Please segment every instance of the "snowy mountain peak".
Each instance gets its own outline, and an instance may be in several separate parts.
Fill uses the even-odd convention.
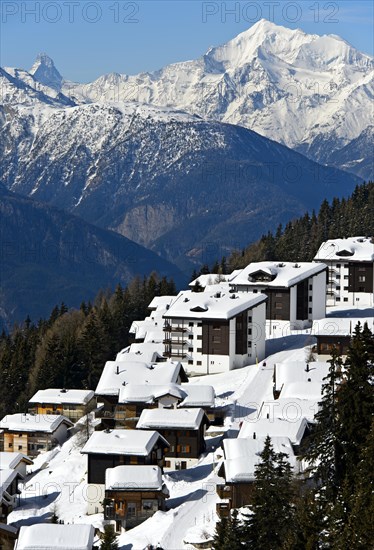
[[[34,79],[42,84],[54,89],[60,92],[63,78],[59,72],[56,68],[54,63],[52,59],[45,53],[39,53],[34,64],[29,72],[34,78]]]

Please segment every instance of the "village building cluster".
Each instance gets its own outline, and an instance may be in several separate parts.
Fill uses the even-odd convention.
[[[0,548],[23,550],[31,550],[36,539],[41,549],[56,528],[60,532],[61,548],[92,549],[94,529],[90,526],[58,525],[46,524],[16,528],[7,524],[7,517],[18,503],[21,485],[27,476],[27,468],[39,454],[64,443],[76,429],[76,423],[84,417],[89,418],[93,434],[89,434],[81,452],[87,460],[88,514],[104,513],[105,522],[113,525],[117,533],[140,524],[159,510],[167,511],[169,494],[163,479],[164,473],[192,468],[206,451],[209,434],[222,435],[221,455],[217,457],[218,472],[223,481],[216,488],[220,498],[216,512],[221,516],[228,515],[230,510],[250,503],[256,468],[266,435],[270,435],[275,451],[285,453],[295,473],[303,472],[303,463],[298,458],[303,440],[310,433],[321,396],[322,384],[329,367],[327,362],[333,345],[345,354],[354,327],[350,318],[327,317],[326,308],[340,304],[360,308],[373,308],[374,245],[371,238],[357,237],[324,242],[311,263],[274,262],[253,263],[228,275],[209,274],[200,276],[176,296],[155,297],[149,305],[149,316],[133,323],[130,329],[130,345],[105,364],[95,391],[64,388],[51,388],[39,391],[30,399],[28,412],[8,415],[0,421]],[[314,359],[302,361],[285,361],[274,365],[272,399],[262,404],[254,422],[244,420],[236,437],[228,437],[223,425],[231,407],[216,396],[213,386],[202,382],[202,377],[231,371],[255,364],[260,366],[266,358],[266,340],[277,335],[283,335],[296,330],[307,331],[317,339]],[[193,383],[194,376],[201,377],[197,384]]]

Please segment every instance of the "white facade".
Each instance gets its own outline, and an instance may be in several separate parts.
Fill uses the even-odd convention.
[[[373,307],[374,303],[373,297],[374,295],[374,244],[373,239],[365,237],[351,237],[344,239],[336,239],[327,241],[322,244],[314,259],[317,262],[323,262],[328,266],[329,276],[326,291],[326,305],[329,307],[339,305],[344,305],[358,307]]]
[[[233,278],[229,283],[230,288],[239,294],[249,292],[266,294],[268,298],[266,313],[266,326],[269,334],[278,329],[285,330],[285,323],[290,330],[309,328],[312,324],[313,320],[325,317],[326,268],[324,264],[317,265],[311,262],[294,263],[290,262],[259,262],[250,264]]]
[[[165,324],[165,355],[181,362],[188,374],[216,374],[243,367],[261,360],[265,357],[265,327],[266,297],[261,295],[254,296],[251,292],[241,296],[221,292],[215,293],[209,292],[193,293],[187,291],[180,293],[178,304],[173,304],[168,312],[164,314]],[[237,335],[238,319],[243,322],[243,314],[245,317],[246,345],[240,347],[240,353],[236,353],[237,347]]]

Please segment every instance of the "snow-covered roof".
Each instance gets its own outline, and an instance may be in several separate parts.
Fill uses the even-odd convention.
[[[177,383],[179,377],[184,370],[180,362],[168,361],[156,363],[148,363],[140,361],[116,361],[107,361],[103,370],[95,393],[99,395],[119,395],[121,388],[128,384],[142,385],[146,384],[157,385],[167,385],[171,383]]]
[[[328,240],[321,245],[314,259],[316,261],[347,261],[370,262],[374,261],[374,242],[373,238],[367,237],[348,237],[350,238]]]
[[[162,490],[163,487],[162,474],[160,467],[147,465],[121,465],[114,468],[107,468],[105,476],[105,486],[106,490],[125,490],[129,491],[144,490]]]
[[[186,429],[196,430],[200,427],[205,415],[204,410],[200,408],[168,409],[156,408],[158,409],[143,409],[136,427],[138,428],[161,429],[165,428],[172,429],[177,429],[181,428]]]
[[[253,481],[255,477],[255,467],[261,461],[260,454],[264,447],[265,437],[256,437],[256,439],[250,438],[224,439],[223,444],[225,457],[224,464],[226,482],[232,483],[249,482]],[[297,461],[290,440],[286,437],[272,436],[271,440],[275,453],[286,453],[287,459],[294,470],[297,471]]]
[[[10,485],[11,485],[15,478],[19,477],[22,479],[21,473],[20,475],[18,471],[17,471],[13,469],[3,469],[5,470],[0,470],[0,502],[4,495],[4,494],[8,489]]]
[[[297,382],[293,382],[287,383],[281,391],[280,398],[308,399],[316,402],[320,401],[322,393],[322,382],[317,382],[299,381]]]
[[[73,427],[73,423],[69,419],[62,415],[46,415],[22,413],[18,413],[5,416],[0,423],[0,429],[6,429],[10,431],[22,432],[26,431],[37,432],[42,432],[53,433],[63,422]]]
[[[161,355],[155,346],[145,345],[143,343],[139,344],[132,344],[138,346],[131,349],[131,345],[118,352],[116,357],[116,361],[139,362],[151,363],[155,362],[162,357],[162,352]]]
[[[164,346],[162,342],[152,342],[134,343],[130,345],[129,350],[129,354],[136,356],[149,356],[149,362],[153,362],[162,357],[164,350]]]
[[[292,396],[283,397],[281,393],[281,397],[273,402],[267,402],[267,405],[273,408],[274,414],[277,418],[281,418],[293,422],[300,418],[306,418],[308,422],[314,422],[314,418],[319,409],[318,404],[321,398],[321,393],[318,397],[311,396],[303,398]],[[319,391],[321,392],[321,386],[318,384]]]
[[[164,316],[166,318],[213,319],[222,319],[227,320],[250,308],[252,308],[266,300],[266,296],[260,294],[246,293],[238,293],[206,291],[202,292],[182,291]]]
[[[263,262],[255,262],[250,264],[245,268],[235,277],[231,280],[230,285],[234,287],[241,286],[287,288],[291,287],[308,278],[321,272],[327,267],[322,264],[311,262],[303,262],[299,263],[289,262],[274,262],[267,261]],[[259,272],[269,276],[273,280],[267,281],[265,280],[257,281],[251,278]]]
[[[358,318],[336,317],[330,317],[314,321],[312,327],[312,334],[318,336],[350,336],[352,335],[357,324],[360,322],[362,328],[366,322],[369,328],[373,328],[373,317]]]
[[[160,296],[154,297],[148,306],[149,309],[164,313],[168,308],[173,301],[175,300],[176,296],[163,295],[165,296]]]
[[[305,430],[307,427],[307,421],[303,416],[294,421],[289,421],[285,419],[275,418],[276,417],[267,419],[261,418],[251,421],[248,420],[244,421],[241,429],[239,433],[239,438],[244,438],[246,437],[253,438],[254,433],[256,437],[265,437],[268,435],[271,437],[277,436],[281,437],[285,437],[289,439],[293,445],[299,445],[303,437]]]
[[[15,550],[91,550],[94,539],[94,527],[91,525],[77,524],[37,524],[29,526],[21,526]]]
[[[217,285],[221,283],[228,282],[238,275],[243,269],[238,269],[229,274],[219,274],[215,273],[203,274],[199,276],[195,279],[189,283],[189,288],[193,288],[198,281],[203,288]]]
[[[21,453],[15,452],[0,452],[0,470],[14,469],[21,463],[19,462],[24,462],[29,465],[33,465],[33,461],[25,455]]]
[[[152,430],[148,431],[138,430],[114,429],[112,430],[107,430],[94,432],[81,451],[84,454],[91,454],[89,453],[102,454],[133,455],[148,456],[160,438],[163,445],[168,446],[167,441],[156,431]]]
[[[212,386],[200,386],[189,384],[184,384],[180,385],[171,383],[172,384],[161,385],[141,384],[143,385],[130,384],[120,387],[118,403],[143,403],[152,404],[160,398],[167,395],[173,396],[179,400],[181,407],[210,407],[214,406],[215,398],[214,390]]]
[[[94,396],[94,392],[91,390],[63,389],[50,388],[50,389],[39,390],[29,401],[29,403],[64,404],[76,404],[83,405],[88,403]]]
[[[213,407],[215,403],[215,392],[213,387],[208,385],[181,384],[181,388],[186,395],[182,402],[180,403],[179,407]]]
[[[282,391],[282,395],[283,397],[283,392],[289,384],[295,384],[300,382],[307,383],[317,383],[321,386],[324,378],[328,375],[330,364],[327,362],[317,362],[295,361],[287,361],[275,364],[275,386],[278,391]]]
[[[141,321],[134,321],[131,326],[129,330],[130,333],[135,334],[136,338],[145,342],[155,343],[159,343],[163,341],[164,334],[163,329],[163,324],[162,313],[158,317],[154,318],[148,317]]]
[[[203,274],[198,277],[189,283],[189,287],[192,288],[198,283],[203,287],[210,286],[224,282],[229,280],[229,276],[227,275],[218,274],[212,273],[208,273],[210,274]]]
[[[140,385],[132,384],[128,384],[125,386],[121,386],[118,401],[120,403],[144,403],[151,404],[160,398],[167,395],[171,395],[179,399],[182,399],[184,395],[179,385],[175,384],[158,385],[144,384]]]

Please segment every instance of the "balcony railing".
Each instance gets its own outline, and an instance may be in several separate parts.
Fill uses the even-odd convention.
[[[167,324],[165,325],[164,326],[164,331],[167,332],[172,332],[183,333],[188,332],[189,329],[187,327],[179,326],[174,326]]]

